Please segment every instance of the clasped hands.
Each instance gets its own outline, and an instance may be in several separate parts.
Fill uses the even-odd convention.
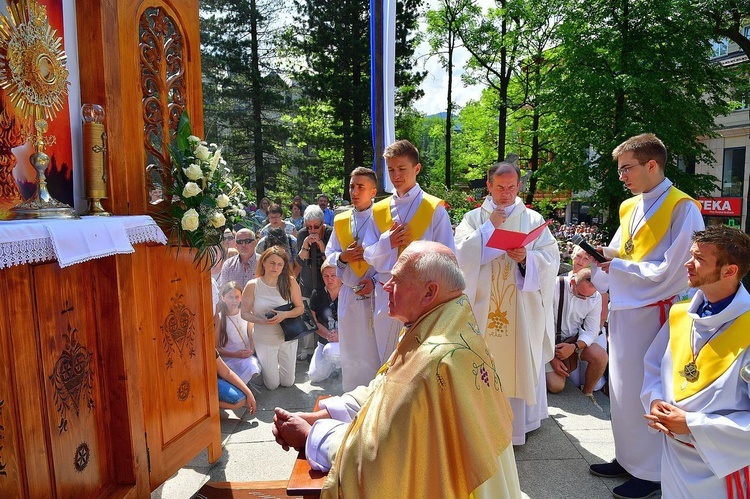
[[[276,407],[273,421],[272,432],[277,443],[286,451],[293,448],[299,451],[304,448],[308,435],[313,424],[318,420],[323,418],[330,417],[328,413],[325,409],[312,413],[292,413],[282,408]]]
[[[657,399],[651,402],[649,414],[643,415],[648,421],[648,426],[672,437],[676,435],[690,434],[691,433],[686,421],[686,412],[675,406],[660,399]]]
[[[307,236],[303,242],[303,249],[309,250],[312,244],[317,244],[319,251],[324,252],[325,250],[325,245],[316,231]]]

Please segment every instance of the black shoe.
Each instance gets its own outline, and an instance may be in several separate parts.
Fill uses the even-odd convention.
[[[652,497],[658,494],[661,490],[660,483],[645,480],[634,477],[623,484],[613,489],[613,496],[619,499],[644,499]]]
[[[594,464],[590,465],[590,473],[597,476],[609,478],[624,477],[631,475],[614,459],[611,463]]]

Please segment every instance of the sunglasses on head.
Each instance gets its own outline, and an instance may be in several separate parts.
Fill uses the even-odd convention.
[[[256,241],[252,238],[246,238],[248,239],[235,240],[236,244],[250,244]]]

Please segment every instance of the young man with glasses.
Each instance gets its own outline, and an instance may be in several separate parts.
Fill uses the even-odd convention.
[[[652,134],[641,134],[625,141],[613,150],[621,181],[635,196],[621,203],[620,212],[620,226],[608,247],[603,249],[607,262],[597,263],[589,258],[596,266],[592,268],[592,281],[600,292],[609,292],[610,302],[609,372],[611,415],[616,459],[610,463],[590,465],[591,474],[608,477],[631,476],[629,481],[613,489],[614,496],[620,498],[644,498],[654,496],[659,490],[662,442],[651,435],[643,423],[640,396],[644,373],[643,360],[647,350],[666,321],[670,306],[687,291],[688,279],[681,265],[690,258],[691,235],[704,227],[699,203],[674,187],[665,176],[667,151],[662,141]]]
[[[546,379],[548,392],[558,393],[564,389],[567,377],[577,386],[583,385],[582,393],[598,407],[593,392],[604,385],[603,375],[607,366],[606,339],[600,333],[600,326],[602,302],[601,296],[591,282],[591,270],[586,268],[572,275],[559,276],[554,296],[553,307],[555,313],[556,331],[559,331],[559,342],[556,338],[555,356],[546,368]],[[585,368],[579,363],[578,368],[569,373],[563,361],[573,355],[580,355],[580,360],[587,362]],[[577,337],[577,341],[570,343],[563,342],[572,337]]]
[[[243,228],[238,231],[235,236],[235,242],[238,252],[238,254],[227,259],[224,263],[218,279],[219,288],[228,282],[234,281],[238,283],[243,289],[247,282],[255,278],[255,273],[257,262],[255,251],[255,247],[257,243],[255,235],[250,229]]]

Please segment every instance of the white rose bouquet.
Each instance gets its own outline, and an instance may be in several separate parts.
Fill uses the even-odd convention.
[[[176,236],[178,246],[186,245],[197,250],[195,258],[196,264],[204,268],[212,265],[218,256],[211,248],[221,248],[221,240],[226,226],[230,226],[239,221],[244,215],[242,208],[248,203],[243,188],[231,178],[225,161],[221,156],[221,147],[206,142],[192,134],[188,115],[184,111],[179,122],[176,140],[169,149],[172,161],[172,186],[165,186],[172,202],[164,212],[157,217],[172,235]]]

